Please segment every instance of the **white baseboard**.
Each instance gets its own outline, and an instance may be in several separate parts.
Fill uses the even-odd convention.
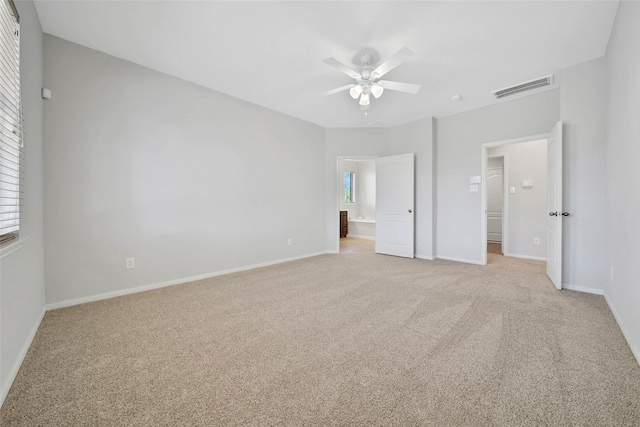
[[[435,258],[432,256],[427,256],[423,255],[415,254],[415,258],[427,260],[433,261]]]
[[[339,250],[327,250],[326,253],[329,254],[339,254]]]
[[[353,238],[369,240],[375,240],[375,237],[373,236],[359,235],[347,234],[347,236],[345,237]]]
[[[541,257],[524,255],[507,253],[505,251],[504,256],[508,257],[512,257],[516,258],[533,260],[542,261],[547,261],[546,257]]]
[[[23,346],[17,359],[8,374],[5,385],[4,383],[0,392],[0,406],[1,408],[16,377],[37,332],[47,310],[45,306],[42,311],[39,317],[35,323]]]
[[[562,284],[562,289],[572,290],[587,293],[598,295],[604,295],[604,290],[595,288],[592,288],[574,285],[566,284]]]
[[[631,351],[640,366],[640,350],[635,345],[632,340],[623,323],[617,311],[605,291],[604,296],[605,300],[617,323]]]
[[[131,288],[110,292],[64,301],[48,304],[45,306],[46,310],[51,310],[107,299],[146,291],[165,287],[209,278],[253,269],[282,263],[327,254],[327,251],[313,253],[292,257],[230,269],[199,275],[193,276]]]
[[[470,264],[480,265],[484,265],[483,263],[477,260],[472,260],[461,258],[451,257],[438,255],[436,258],[439,259],[451,261],[460,262]]]

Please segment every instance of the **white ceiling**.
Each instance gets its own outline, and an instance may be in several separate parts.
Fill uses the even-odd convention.
[[[46,0],[35,2],[44,32],[325,127],[393,126],[429,116],[439,117],[496,103],[492,91],[557,72],[562,68],[600,57],[604,55],[618,5],[618,1],[440,1],[405,2],[401,1],[355,2],[303,1],[276,2],[270,1],[67,1]],[[330,56],[356,69],[360,50],[372,49],[379,63],[405,46],[416,55],[386,75],[385,79],[419,84],[423,87],[417,95],[386,91],[380,99],[373,99],[367,117],[346,91],[326,97],[317,94],[352,82],[350,78],[322,62]],[[454,102],[449,98],[461,94],[463,101]]]

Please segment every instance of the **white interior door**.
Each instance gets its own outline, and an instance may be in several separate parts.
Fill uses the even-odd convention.
[[[558,122],[551,131],[548,138],[547,157],[547,204],[549,216],[547,222],[547,235],[548,239],[547,258],[547,274],[557,289],[562,289],[562,204],[562,122]]]
[[[503,193],[504,189],[503,180],[503,166],[498,167],[490,167],[487,169],[486,180],[487,204],[487,242],[497,242],[502,243],[503,229]]]
[[[380,158],[376,159],[376,226],[375,253],[414,258],[414,153],[400,155]]]

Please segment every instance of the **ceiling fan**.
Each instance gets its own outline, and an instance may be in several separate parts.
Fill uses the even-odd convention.
[[[361,66],[354,70],[333,58],[328,58],[322,61],[356,80],[357,83],[347,85],[325,92],[319,95],[329,95],[348,90],[352,98],[356,99],[360,98],[359,103],[365,110],[370,103],[370,94],[379,99],[385,89],[389,90],[415,94],[420,90],[421,85],[384,80],[379,79],[414,55],[408,48],[404,47],[384,62],[376,67],[369,65],[373,57],[369,54],[365,53],[360,58]]]

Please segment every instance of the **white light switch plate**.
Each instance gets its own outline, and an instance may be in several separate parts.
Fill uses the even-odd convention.
[[[477,184],[473,184],[471,185],[470,186],[470,192],[478,192],[479,190],[479,186]]]
[[[482,181],[481,176],[470,176],[470,184],[480,184]]]

